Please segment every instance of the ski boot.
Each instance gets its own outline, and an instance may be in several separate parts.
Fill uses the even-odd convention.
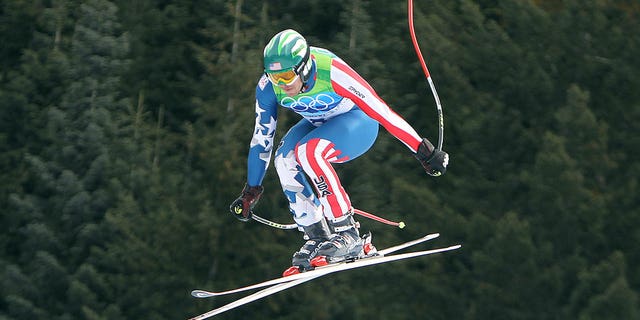
[[[294,253],[292,259],[292,266],[283,272],[283,276],[288,276],[312,269],[311,260],[316,256],[318,249],[324,242],[328,241],[331,234],[325,218],[323,217],[320,221],[308,226],[302,226],[305,234],[304,238],[307,240],[300,250]]]
[[[311,267],[317,267],[339,262],[359,259],[367,255],[365,252],[365,246],[367,251],[376,250],[371,243],[371,234],[367,233],[363,238],[360,237],[358,229],[359,225],[353,218],[353,213],[349,213],[346,217],[338,221],[333,221],[329,223],[334,234],[332,236],[330,240],[324,243],[319,247],[315,258],[311,258]]]

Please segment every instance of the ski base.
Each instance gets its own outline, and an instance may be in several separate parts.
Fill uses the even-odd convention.
[[[313,276],[314,273],[324,273],[324,269],[338,266],[344,264],[345,262],[341,263],[335,264],[309,271],[296,273],[292,273],[291,275],[270,280],[239,288],[225,291],[217,292],[202,290],[193,290],[191,293],[193,297],[200,298],[206,298],[237,293],[269,286]],[[377,257],[381,257],[389,254],[439,237],[439,233],[433,233],[414,240],[410,241],[388,248],[377,251]],[[373,257],[362,259],[358,261],[374,258]]]
[[[358,260],[351,263],[342,263],[316,269],[312,271],[302,273],[282,278],[278,278],[254,285],[218,293],[200,290],[195,290],[191,292],[194,297],[203,298],[244,291],[270,285],[271,286],[223,306],[192,318],[189,320],[199,320],[208,318],[271,295],[328,274],[361,267],[428,255],[459,249],[462,245],[455,245],[448,247],[430,250],[405,253],[386,256],[381,255],[365,259]],[[407,244],[404,244],[393,248],[402,246]]]

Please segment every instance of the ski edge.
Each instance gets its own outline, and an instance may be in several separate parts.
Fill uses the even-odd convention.
[[[388,262],[423,256],[455,250],[461,247],[461,245],[455,245],[447,247],[429,250],[412,252],[384,257],[378,259],[366,260],[368,264],[359,265],[353,266],[353,263],[349,264],[344,264],[341,266],[347,266],[350,268],[340,269],[333,268],[330,272],[313,274],[312,276],[274,285],[252,294],[244,297],[228,304],[200,315],[189,319],[190,320],[202,320],[236,308],[249,303],[279,292],[298,285],[307,282],[325,275],[340,271]]]
[[[196,298],[207,298],[237,293],[247,291],[281,283],[294,281],[300,279],[311,277],[316,273],[321,273],[324,275],[327,268],[335,268],[346,263],[337,263],[339,264],[334,264],[323,267],[316,268],[315,270],[305,272],[285,277],[281,277],[255,284],[235,289],[217,292],[203,290],[197,289],[192,291],[191,295]],[[377,251],[378,256],[374,256],[359,260],[349,263],[382,257],[389,254],[439,237],[440,233],[432,233],[417,239],[388,248]]]

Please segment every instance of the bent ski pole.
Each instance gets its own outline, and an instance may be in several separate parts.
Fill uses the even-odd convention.
[[[436,103],[436,107],[438,116],[438,143],[436,148],[442,151],[443,143],[444,127],[443,112],[441,103],[433,81],[431,77],[425,61],[418,44],[415,34],[413,19],[413,0],[408,0],[408,15],[409,29],[414,48],[418,57],[423,70],[428,82]]]

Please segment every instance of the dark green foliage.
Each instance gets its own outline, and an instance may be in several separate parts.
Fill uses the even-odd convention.
[[[16,1],[0,2],[0,304],[0,319],[184,319],[231,301],[238,295],[199,302],[187,294],[193,288],[227,289],[278,276],[302,241],[300,233],[275,230],[256,223],[239,223],[226,212],[246,180],[246,155],[254,122],[253,95],[261,71],[263,46],[273,34],[285,28],[299,29],[313,45],[333,50],[359,71],[397,112],[433,142],[437,140],[436,108],[408,35],[406,2],[372,1],[76,0]],[[441,178],[429,178],[404,146],[383,130],[371,151],[351,163],[336,166],[356,208],[408,223],[406,230],[398,230],[361,218],[362,230],[371,230],[380,248],[436,231],[443,235],[431,245],[464,244],[458,252],[329,276],[223,315],[225,319],[635,319],[640,317],[640,206],[638,182],[640,175],[640,71],[640,6],[632,1],[493,1],[415,1],[415,25],[420,44],[445,109],[445,150],[451,154],[450,170]],[[275,170],[270,169],[264,183],[266,191],[256,210],[269,219],[291,223]],[[284,109],[279,115],[278,138],[300,118]]]

